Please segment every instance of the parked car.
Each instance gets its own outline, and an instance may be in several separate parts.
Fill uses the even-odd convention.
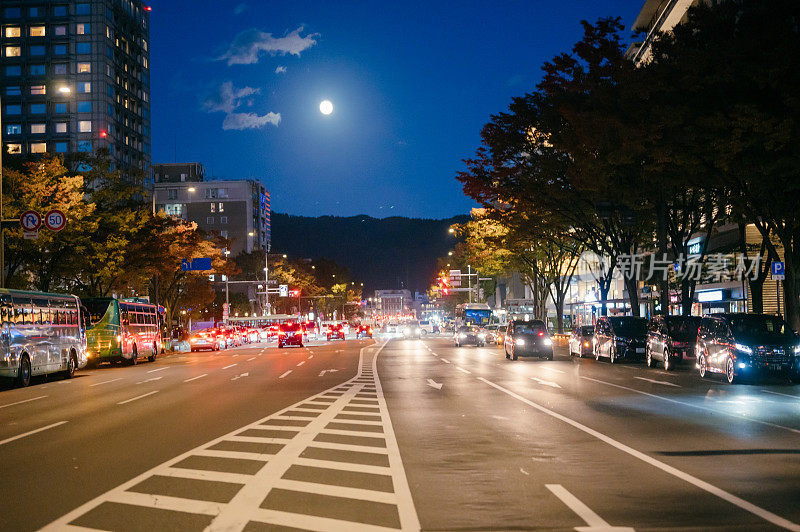
[[[465,325],[458,328],[454,335],[454,344],[456,347],[460,347],[464,345],[474,344],[478,347],[483,347],[485,344],[485,333],[481,332],[477,327],[470,325]]]
[[[552,340],[547,330],[546,324],[540,320],[512,320],[507,326],[504,342],[504,349],[506,357],[516,361],[519,356],[534,356],[550,360],[554,359]]]
[[[312,321],[307,321],[304,325],[306,332],[306,337],[316,337],[319,333],[319,329],[316,322]]]
[[[654,367],[658,361],[663,361],[664,369],[668,371],[685,358],[694,358],[695,347],[701,318],[696,316],[655,316],[650,321],[648,328],[648,335],[645,350],[646,363],[648,367]]]
[[[193,352],[203,350],[217,351],[225,347],[224,338],[218,336],[215,330],[203,330],[195,332],[191,335],[189,340],[190,346],[190,350]]]
[[[722,374],[729,384],[747,377],[754,378],[763,374],[776,374],[791,378],[796,378],[800,369],[798,365],[800,357],[800,340],[781,317],[763,314],[730,313],[703,317],[700,326],[696,345],[697,367],[703,379],[713,373]]]
[[[288,345],[295,345],[301,347],[303,347],[305,332],[303,325],[299,323],[288,322],[280,325],[278,339],[278,347],[281,348]]]
[[[358,326],[356,330],[356,338],[373,338],[373,331],[371,326],[364,324]]]
[[[342,324],[337,324],[336,323],[328,325],[327,336],[326,334],[328,342],[333,339],[338,339],[345,340],[345,334],[344,329]]]
[[[594,326],[578,326],[571,332],[569,340],[569,351],[571,356],[574,355],[581,357],[592,354],[592,341],[594,334]]]
[[[640,359],[644,358],[647,335],[647,320],[644,318],[629,316],[619,317],[600,317],[595,324],[595,333],[593,339],[593,350],[596,360],[606,356],[612,364],[623,359],[627,360],[636,358]]]

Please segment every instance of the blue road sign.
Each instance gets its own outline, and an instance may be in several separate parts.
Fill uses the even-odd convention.
[[[773,261],[771,264],[771,275],[773,280],[784,280],[785,274],[785,266],[784,262],[780,261]]]
[[[191,260],[187,259],[181,259],[181,271],[208,271],[212,269],[211,258],[196,258]]]

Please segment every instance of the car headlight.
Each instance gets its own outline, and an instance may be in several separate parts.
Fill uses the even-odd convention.
[[[736,343],[734,348],[738,351],[748,355],[752,355],[753,351],[751,348],[745,345]]]
[[[800,345],[798,345],[794,347],[794,352],[795,356],[796,356],[800,355]]]
[[[462,333],[461,333],[458,335],[460,339],[464,339],[468,336],[466,334]]]
[[[549,338],[545,338],[543,342],[544,344],[544,345],[548,346],[552,345],[552,340]]]
[[[590,345],[588,341],[586,341],[585,343],[584,341],[584,346],[587,347]]]
[[[525,340],[521,338],[519,338],[515,340],[515,344],[519,346],[524,346],[525,344]]]
[[[481,333],[477,336],[481,339],[485,339],[486,338],[486,334],[482,333]]]

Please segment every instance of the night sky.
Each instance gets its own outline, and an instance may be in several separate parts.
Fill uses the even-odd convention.
[[[628,28],[643,5],[643,0],[460,2],[317,1],[251,0],[247,1],[153,0],[151,16],[151,78],[153,162],[202,162],[208,176],[227,179],[260,178],[271,192],[274,211],[313,216],[327,214],[439,218],[467,212],[474,204],[464,196],[454,175],[478,146],[480,130],[491,114],[506,109],[511,97],[530,91],[541,76],[541,64],[581,39],[580,19],[593,21],[602,16],[620,16]],[[326,98],[334,103],[334,113],[322,116],[318,104]]]

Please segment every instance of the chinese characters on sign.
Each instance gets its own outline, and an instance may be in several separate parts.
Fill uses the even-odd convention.
[[[734,280],[740,281],[744,279],[757,279],[762,259],[760,255],[749,257],[743,254],[725,254],[719,253],[706,255],[704,259],[697,255],[679,255],[676,260],[663,255],[659,258],[656,254],[625,254],[618,256],[617,267],[621,275],[627,278],[645,281],[668,280],[671,273],[679,280],[692,280],[696,281],[707,280],[715,282],[722,282]]]

